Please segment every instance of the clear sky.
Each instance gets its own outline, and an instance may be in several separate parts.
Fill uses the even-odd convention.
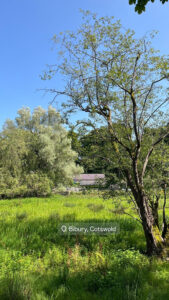
[[[45,64],[56,63],[56,56],[55,52],[51,50],[52,46],[51,39],[53,35],[65,30],[75,30],[81,22],[80,8],[98,13],[99,17],[109,15],[121,20],[122,25],[126,28],[134,29],[138,38],[142,36],[146,33],[154,29],[160,31],[154,42],[154,46],[161,51],[162,54],[169,54],[169,3],[162,5],[159,0],[147,5],[146,12],[139,15],[134,11],[134,6],[129,6],[128,0],[5,0],[0,1],[0,41],[1,39],[0,54],[0,128],[4,122],[8,118],[14,119],[18,109],[24,106],[29,107],[32,109],[40,105],[46,109],[51,99],[50,95],[45,95],[41,92],[37,92],[37,89],[45,88],[49,87],[49,83],[40,79],[40,75],[45,68]],[[51,83],[58,87],[62,84],[61,79]]]

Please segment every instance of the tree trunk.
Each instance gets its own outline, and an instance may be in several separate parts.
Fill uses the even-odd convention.
[[[146,240],[147,250],[147,254],[151,256],[152,255],[163,255],[163,248],[164,250],[163,243],[163,239],[161,235],[158,227],[155,223],[155,222],[152,210],[148,203],[148,200],[144,192],[140,191],[139,190],[136,201],[139,208],[142,224]]]
[[[163,217],[162,232],[162,237],[165,239],[167,232],[167,224],[165,212],[166,200],[167,200],[166,193],[166,183],[164,183],[163,188],[164,197],[163,210]]]
[[[137,185],[133,184],[132,176],[129,174],[128,170],[125,170],[125,172],[128,184],[131,190],[138,208],[139,214],[142,224],[146,240],[147,255],[151,256],[154,255],[163,256],[165,255],[164,242],[157,225],[157,220],[155,221],[153,214],[152,208],[150,207],[149,200],[144,190],[143,185],[141,185],[137,182]],[[136,179],[135,177],[135,181],[137,181],[137,177]]]
[[[158,209],[160,196],[156,194],[155,199],[155,201],[153,196],[153,200],[150,200],[150,201],[152,212],[154,219],[154,224],[152,225],[156,225],[159,229],[159,224]]]

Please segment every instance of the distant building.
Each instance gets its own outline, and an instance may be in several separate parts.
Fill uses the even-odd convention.
[[[103,174],[81,174],[74,177],[74,183],[78,183],[83,186],[96,185],[105,180],[105,175]]]

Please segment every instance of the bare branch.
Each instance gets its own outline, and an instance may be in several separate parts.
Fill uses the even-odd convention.
[[[129,216],[140,223],[142,226],[142,223],[139,219],[128,213],[124,211],[123,212],[123,213]]]
[[[155,84],[158,83],[163,80],[166,79],[166,76],[164,76],[159,79],[152,82],[147,94],[146,95],[142,109],[139,120],[139,126],[142,118],[142,117],[146,104],[148,98]]]
[[[146,125],[156,112],[168,101],[169,101],[169,97],[167,97],[156,109],[152,112],[144,124],[144,128]]]
[[[168,136],[169,136],[169,132],[167,132],[167,133],[158,139],[151,147],[147,154],[145,161],[143,165],[142,173],[142,177],[143,179],[146,169],[149,159],[149,158],[151,155],[153,151],[155,146],[159,144],[162,140]]]
[[[136,57],[134,66],[133,71],[131,85],[131,92],[133,90],[134,82],[136,74],[136,72],[138,61],[140,57],[141,53],[139,52],[138,52]]]

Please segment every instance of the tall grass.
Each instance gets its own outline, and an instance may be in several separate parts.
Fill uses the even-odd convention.
[[[124,205],[128,212],[135,214],[124,197],[114,200],[104,200],[96,196],[84,195],[77,195],[63,196],[57,195],[49,198],[33,198],[9,200],[1,200],[0,205],[0,299],[22,299],[45,300],[52,299],[85,300],[134,299],[142,300],[155,299],[168,299],[169,291],[169,266],[167,262],[158,261],[154,259],[150,260],[144,255],[145,249],[145,242],[142,228],[138,222],[123,214],[118,215],[114,213],[118,205]],[[90,235],[63,236],[58,233],[58,224],[63,221],[104,221],[117,222],[121,229],[117,235],[111,234],[106,236]]]

